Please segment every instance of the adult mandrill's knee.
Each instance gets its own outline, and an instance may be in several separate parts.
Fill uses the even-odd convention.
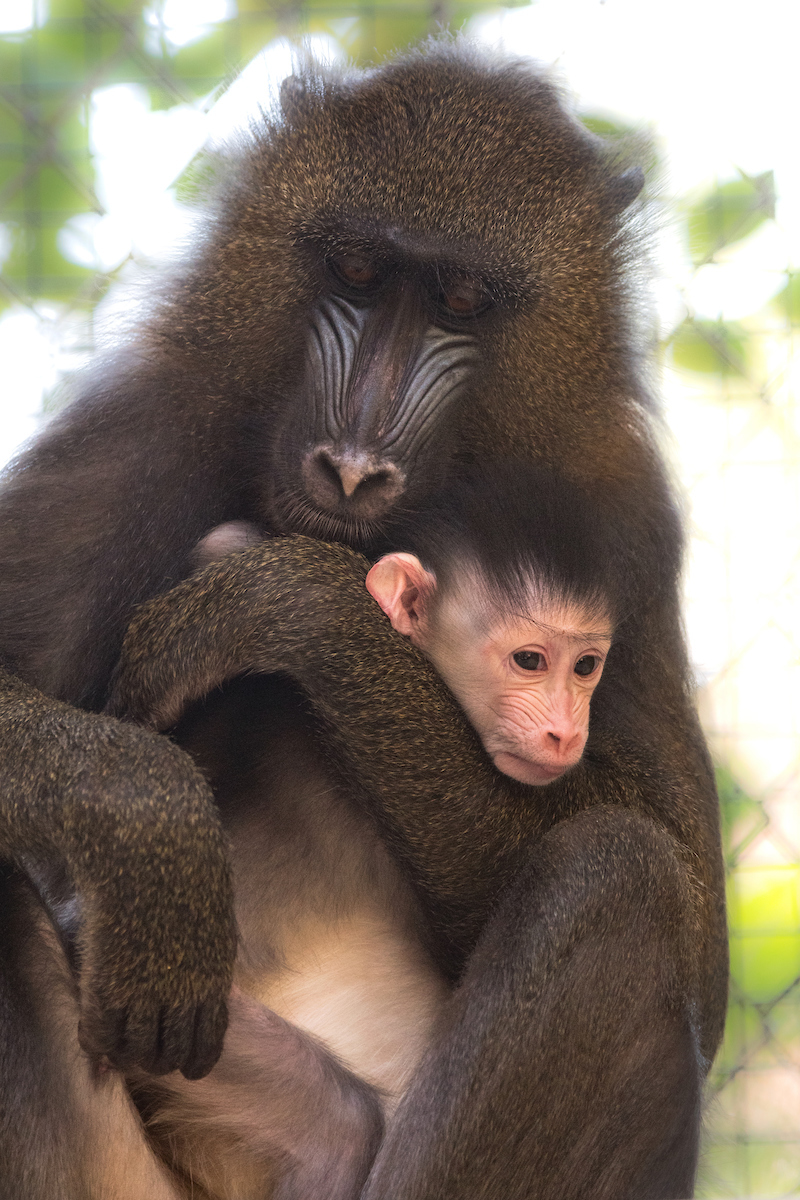
[[[696,967],[697,911],[693,881],[671,836],[647,817],[623,808],[599,805],[560,822],[532,847],[528,862],[497,908],[493,923],[517,961],[536,965],[536,971],[556,962],[570,974],[569,962],[583,961],[581,970],[604,977],[609,972],[612,991],[616,991],[615,972],[627,973],[630,964],[632,979],[656,970],[670,995],[691,995]]]
[[[680,860],[677,843],[659,824],[634,810],[598,805],[554,826],[540,843],[540,871],[549,876],[555,886],[569,888],[577,901],[590,906],[599,902],[607,911],[632,905],[643,912],[647,910],[662,911],[666,902],[680,908],[691,901],[691,887],[686,865]]]

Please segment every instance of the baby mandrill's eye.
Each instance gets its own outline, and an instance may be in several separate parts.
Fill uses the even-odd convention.
[[[575,674],[584,677],[589,676],[594,673],[598,664],[599,660],[597,656],[587,655],[580,658],[575,665],[574,670]]]
[[[518,651],[513,654],[513,658],[516,664],[524,670],[533,671],[539,670],[543,668],[545,664],[544,656],[540,652],[526,651]]]

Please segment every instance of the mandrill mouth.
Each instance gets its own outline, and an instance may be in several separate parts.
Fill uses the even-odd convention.
[[[545,786],[561,778],[575,764],[552,766],[530,760],[507,751],[494,751],[491,756],[496,769],[503,774],[515,779],[520,782],[533,786]]]
[[[303,494],[292,491],[274,493],[272,506],[273,512],[272,526],[277,534],[301,533],[324,541],[334,541],[348,545],[354,549],[364,551],[374,542],[381,532],[381,523],[355,512],[334,512],[319,509]]]

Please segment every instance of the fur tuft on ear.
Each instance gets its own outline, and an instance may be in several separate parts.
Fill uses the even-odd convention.
[[[294,74],[283,79],[280,88],[280,105],[285,119],[290,125],[303,119],[309,111],[311,99],[306,81],[300,75]]]
[[[645,180],[644,172],[641,167],[635,166],[625,171],[611,180],[607,188],[607,196],[613,212],[620,212],[629,206],[642,190]]]
[[[382,557],[369,571],[366,578],[366,588],[389,618],[394,628],[403,635],[408,636],[417,644],[420,634],[420,621],[423,617],[426,603],[436,586],[435,576],[423,567],[419,559],[414,555],[402,552],[395,552]]]

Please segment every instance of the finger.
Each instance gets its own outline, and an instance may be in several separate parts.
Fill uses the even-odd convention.
[[[228,1009],[226,1001],[209,1001],[198,1007],[195,1016],[191,1049],[182,1070],[187,1079],[200,1079],[208,1073],[219,1059],[222,1050],[224,1037],[228,1023]]]
[[[195,1007],[185,1006],[163,1008],[160,1013],[158,1047],[158,1060],[156,1068],[153,1073],[160,1074],[176,1070],[183,1070],[185,1063],[191,1056],[194,1039]]]

